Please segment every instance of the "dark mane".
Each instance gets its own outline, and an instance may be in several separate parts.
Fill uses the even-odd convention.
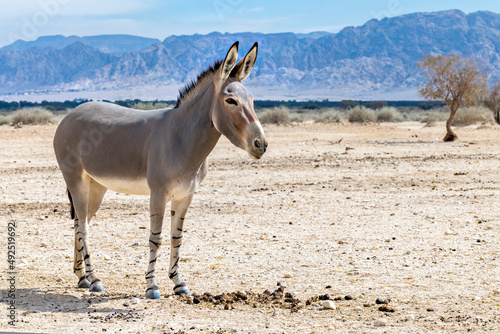
[[[184,102],[188,100],[199,92],[202,88],[206,86],[208,79],[212,79],[215,73],[220,67],[222,62],[221,60],[217,60],[213,65],[211,65],[197,76],[196,80],[192,80],[179,90],[179,93],[175,107],[176,108],[180,106]]]

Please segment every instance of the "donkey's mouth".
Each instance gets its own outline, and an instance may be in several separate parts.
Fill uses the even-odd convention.
[[[265,143],[265,146],[260,147],[256,147],[254,146],[248,153],[250,157],[257,160],[261,158],[264,154],[266,151],[267,147],[267,143]]]
[[[249,154],[249,157],[255,160],[257,160],[261,159],[262,155],[263,157],[263,153],[261,154],[256,154],[251,152],[247,153]]]

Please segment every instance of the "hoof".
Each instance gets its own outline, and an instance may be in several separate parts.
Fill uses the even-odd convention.
[[[90,283],[86,278],[82,278],[79,282],[78,284],[78,288],[89,288],[91,284]]]
[[[158,289],[150,289],[146,291],[146,298],[151,299],[160,299],[160,293]]]
[[[103,292],[104,290],[103,286],[101,282],[102,281],[95,281],[94,283],[90,285],[89,291],[92,292]]]
[[[175,287],[174,290],[175,295],[180,295],[184,294],[189,295],[190,293],[187,287],[185,286],[178,286],[180,287]]]

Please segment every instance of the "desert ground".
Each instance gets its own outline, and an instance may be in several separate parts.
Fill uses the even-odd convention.
[[[52,150],[52,138],[57,125],[12,127],[0,126],[0,213],[2,254],[0,331],[52,333],[428,333],[500,332],[500,126],[472,126],[456,128],[459,140],[444,144],[444,123],[430,128],[420,123],[390,123],[366,125],[306,123],[283,126],[264,125],[269,144],[268,153],[257,162],[223,138],[209,157],[209,173],[196,194],[186,219],[181,262],[182,275],[191,291],[191,298],[172,296],[174,286],[168,278],[169,235],[165,235],[157,272],[162,295],[160,300],[145,300],[149,228],[148,197],[107,193],[102,206],[90,226],[90,248],[97,274],[107,291],[94,294],[76,287],[77,280],[73,273],[73,229],[64,183]],[[8,325],[7,310],[7,257],[8,223],[16,223],[16,327]],[[325,309],[325,297],[333,301],[336,309]]]

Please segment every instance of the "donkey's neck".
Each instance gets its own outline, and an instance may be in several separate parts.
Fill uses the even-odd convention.
[[[221,135],[214,127],[212,122],[210,109],[213,101],[213,87],[210,85],[201,91],[195,96],[181,105],[176,109],[172,110],[172,116],[169,122],[174,127],[170,129],[178,133],[177,140],[180,147],[185,150],[187,159],[194,165],[199,166],[207,157],[214,148],[218,141]]]

